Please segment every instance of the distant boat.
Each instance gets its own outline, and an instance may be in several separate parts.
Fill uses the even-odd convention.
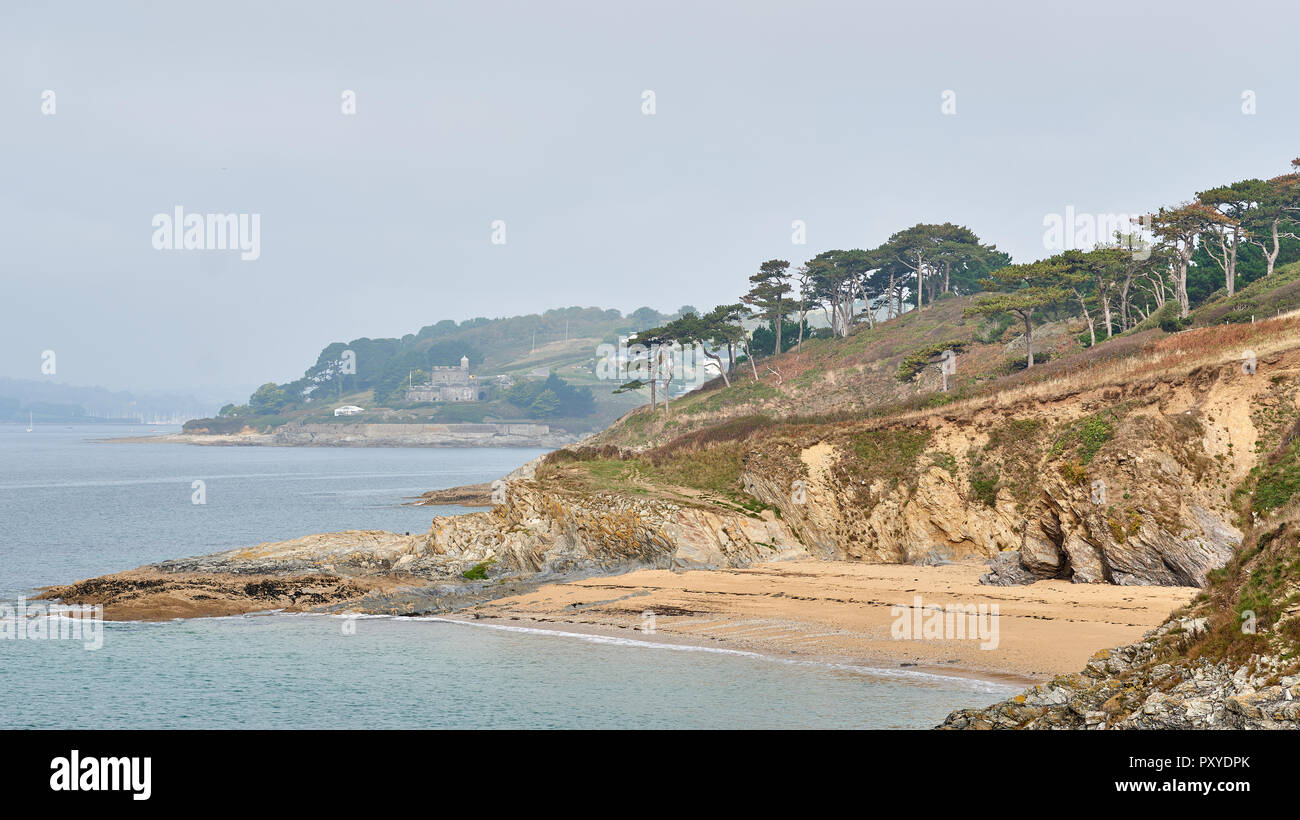
[[[30,433],[33,432],[34,424],[32,418],[32,414],[29,410],[29,425],[26,429],[26,432]]]

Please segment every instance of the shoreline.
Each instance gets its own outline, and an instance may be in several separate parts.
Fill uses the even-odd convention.
[[[379,531],[354,531],[317,536],[147,567],[42,589],[38,598],[69,604],[103,604],[105,620],[155,621],[240,615],[277,610],[287,613],[371,615],[439,619],[470,624],[761,655],[773,659],[972,678],[1021,688],[1082,669],[1097,652],[1133,643],[1191,600],[1198,589],[1189,587],[1093,585],[1054,581],[1007,587],[979,584],[987,562],[975,560],[929,566],[801,559],[760,562],[747,567],[676,570],[636,568],[622,573],[562,577],[506,576],[478,584],[447,576],[432,578],[406,572],[409,566],[343,568],[338,559],[359,549],[387,566],[386,554],[408,554],[422,539]],[[957,606],[972,614],[960,631],[920,634],[920,622],[934,607],[952,613]],[[916,622],[915,635],[900,627]]]
[[[581,437],[570,435],[539,438],[511,437],[511,441],[476,440],[465,438],[449,438],[440,442],[414,437],[410,440],[394,439],[350,439],[345,436],[335,439],[308,441],[284,441],[271,434],[213,434],[166,433],[154,435],[134,436],[111,436],[93,439],[93,443],[122,444],[138,444],[159,443],[201,446],[311,448],[461,448],[466,449],[489,448],[557,448],[578,442]]]
[[[889,677],[959,679],[1020,690],[1080,669],[1096,652],[1131,642],[1167,619],[1167,614],[1196,592],[1192,588],[1106,586],[1093,588],[1093,603],[1065,598],[1082,585],[1062,584],[1062,589],[1039,589],[1045,582],[1019,588],[968,586],[984,567],[974,562],[936,567],[803,561],[760,564],[744,570],[635,570],[629,573],[542,584],[501,597],[439,611],[409,612],[371,610],[361,599],[368,593],[392,591],[405,584],[395,579],[357,586],[337,577],[281,577],[266,597],[221,600],[220,587],[267,584],[271,576],[238,577],[177,573],[166,591],[109,606],[105,621],[143,623],[269,615],[378,618],[440,622],[577,639],[597,639],[632,646],[735,654],[779,662],[812,664]],[[890,610],[918,591],[941,602],[940,588],[970,598],[982,596],[1001,601],[1008,623],[1000,630],[1009,645],[985,652],[970,642],[898,640],[889,637]],[[835,583],[836,595],[844,592],[846,580],[860,592],[883,593],[882,600],[833,599],[828,603],[797,594],[802,586]],[[1131,599],[1130,615],[1119,623],[1097,613],[1112,612],[1122,598]],[[158,579],[164,574],[138,570],[107,577],[123,581]],[[201,605],[172,596],[186,587],[212,596]],[[694,600],[711,599],[709,612],[668,604],[667,600]],[[308,607],[279,596],[306,588],[313,593]],[[731,596],[753,599],[738,607],[718,600],[719,588],[729,587]],[[1026,606],[1034,608],[1032,631],[1018,631]],[[647,630],[641,613],[658,609],[653,633]],[[610,598],[603,592],[612,588],[622,593]],[[617,606],[635,598],[637,607]],[[600,591],[602,600],[584,602]],[[43,598],[58,587],[45,587]]]
[[[961,681],[1017,689],[1027,688],[1041,682],[1037,679],[1013,674],[951,666],[926,666],[911,664],[888,665],[892,659],[888,657],[857,658],[804,653],[783,655],[770,648],[766,651],[713,645],[676,634],[628,635],[637,628],[607,626],[585,623],[516,617],[468,617],[455,613],[405,615],[385,613],[294,610],[287,607],[173,616],[165,619],[149,618],[105,619],[105,623],[124,625],[162,625],[194,620],[215,621],[254,617],[315,617],[344,619],[431,622],[549,636],[650,649],[703,652],[752,658],[769,662],[802,664],[841,669],[854,673],[907,680],[938,679],[948,681]]]
[[[996,587],[977,584],[985,563],[973,561],[934,567],[850,562],[791,561],[757,564],[749,568],[687,571],[645,570],[539,586],[536,590],[475,604],[446,615],[447,619],[566,632],[585,632],[635,641],[680,644],[749,652],[773,657],[890,670],[908,670],[1027,686],[1080,670],[1097,651],[1131,643],[1166,621],[1170,612],[1186,604],[1198,590],[1188,587],[1128,587],[1047,581],[1021,587]],[[977,640],[895,639],[890,635],[897,606],[909,609],[918,594],[926,605],[985,604],[998,606],[998,646],[984,651]],[[655,612],[653,638],[644,631],[644,612]]]
[[[711,645],[703,641],[671,633],[654,633],[646,636],[634,627],[621,627],[570,621],[554,621],[517,616],[487,617],[467,617],[454,613],[434,616],[417,616],[413,619],[448,622],[474,627],[495,628],[528,633],[548,634],[575,639],[602,638],[624,645],[648,648],[688,650],[738,655],[782,663],[798,663],[846,669],[858,673],[901,678],[936,678],[948,680],[962,680],[1021,689],[1040,683],[1039,679],[1013,674],[954,666],[888,664],[896,659],[885,657],[859,658],[803,653],[782,655],[773,648],[763,650]]]

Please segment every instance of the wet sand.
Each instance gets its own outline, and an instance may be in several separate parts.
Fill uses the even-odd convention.
[[[965,674],[1016,682],[1037,681],[1080,670],[1095,651],[1132,642],[1190,600],[1197,590],[1185,587],[1131,587],[1048,581],[1020,587],[982,586],[977,579],[988,569],[983,561],[931,567],[812,561],[759,564],[747,569],[679,572],[652,570],[543,586],[532,592],[480,604],[450,616],[499,624],[601,634],[663,643],[671,642],[755,652],[774,656],[879,667],[906,667],[949,674]],[[981,649],[987,638],[895,638],[890,629],[901,618],[912,618],[916,595],[923,605],[997,605],[995,648]]]

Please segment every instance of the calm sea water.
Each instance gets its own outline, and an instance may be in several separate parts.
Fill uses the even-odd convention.
[[[930,727],[956,707],[987,704],[1015,691],[998,684],[893,671],[780,661],[751,655],[648,645],[612,639],[454,624],[435,619],[341,618],[310,615],[261,615],[162,623],[106,623],[102,649],[89,652],[77,641],[0,640],[0,691],[7,693],[0,728],[331,728],[862,727]],[[340,529],[426,530],[431,516],[459,510],[403,507],[400,502],[426,490],[491,480],[542,453],[536,449],[257,448],[101,443],[94,439],[176,428],[47,427],[27,435],[22,426],[0,424],[0,601],[30,595],[33,588],[125,569],[158,560]],[[195,480],[205,481],[206,504],[192,504]]]

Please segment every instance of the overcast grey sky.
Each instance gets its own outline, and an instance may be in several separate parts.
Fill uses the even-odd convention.
[[[510,315],[569,305],[664,309],[734,300],[761,261],[778,256],[799,264],[824,249],[871,246],[914,222],[958,221],[1022,261],[1043,256],[1043,215],[1065,211],[1134,213],[1189,198],[1196,190],[1241,178],[1282,174],[1300,150],[1300,43],[1294,3],[1124,2],[1048,3],[649,2],[339,3],[6,3],[0,9],[0,376],[40,378],[41,351],[57,351],[57,380],[120,389],[208,389],[296,379],[328,341],[400,335],[441,319]],[[188,212],[261,214],[260,259],[243,262],[235,252],[155,251],[151,219],[179,205]],[[795,218],[807,223],[807,245],[790,242]],[[505,220],[507,244],[491,244],[491,223]],[[345,89],[356,91],[356,114],[340,111]],[[956,92],[956,116],[941,111],[944,90]],[[655,114],[642,114],[642,91],[655,91]],[[1242,114],[1242,93],[1254,91],[1257,114]],[[55,114],[41,112],[45,90],[55,91]]]

